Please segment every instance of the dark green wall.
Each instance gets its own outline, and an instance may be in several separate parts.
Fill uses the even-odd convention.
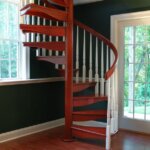
[[[30,78],[33,79],[40,78],[55,77],[59,77],[59,73],[57,69],[55,69],[55,65],[51,63],[44,61],[38,61],[36,58],[36,50],[34,49],[30,49]]]
[[[138,11],[149,10],[150,8],[150,0],[104,0],[104,1],[91,4],[76,6],[75,9],[75,18],[79,20],[93,28],[108,38],[110,38],[110,17],[111,15],[125,13]]]
[[[64,83],[62,82],[53,82],[55,83],[51,83],[29,84],[24,85],[6,86],[0,86],[0,133],[4,133],[5,132],[10,131],[21,128],[46,122],[60,118],[64,117]]]

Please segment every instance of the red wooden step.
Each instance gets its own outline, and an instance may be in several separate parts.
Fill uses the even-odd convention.
[[[49,26],[34,25],[32,25],[20,24],[20,29],[25,33],[32,33],[30,32],[44,34],[50,36],[65,36],[65,28],[63,27]]]
[[[97,140],[101,139],[105,139],[106,137],[106,128],[102,127],[93,127],[85,126],[73,125],[72,128],[72,132],[73,136],[78,138],[93,139],[99,139]]]
[[[85,121],[92,120],[103,119],[107,117],[107,110],[89,110],[87,111],[77,111],[73,112],[73,121]]]
[[[73,106],[75,107],[84,106],[92,104],[103,101],[107,101],[108,99],[108,97],[106,96],[96,96],[92,95],[94,96],[83,96],[73,97]]]
[[[50,62],[56,64],[65,64],[65,56],[39,56],[38,55],[37,60]]]
[[[58,69],[59,73],[59,75],[64,77],[65,75],[65,70],[63,69]],[[73,73],[77,73],[75,72],[79,71],[79,69],[75,69],[74,68]]]
[[[52,18],[62,21],[66,21],[67,17],[67,13],[64,11],[53,8],[48,7],[50,8],[48,8],[43,6],[40,6],[36,4],[29,4],[27,5],[23,8],[21,10],[21,15],[33,15],[38,16],[43,18],[52,19]]]
[[[36,48],[44,48],[50,50],[64,51],[66,47],[65,46],[65,42],[24,42],[24,46]]]
[[[65,0],[51,0],[51,1],[60,6],[67,7],[67,4],[63,1]]]
[[[83,83],[74,83],[73,86],[73,92],[79,92],[86,89],[90,87],[94,87],[96,83],[97,82],[87,82]]]

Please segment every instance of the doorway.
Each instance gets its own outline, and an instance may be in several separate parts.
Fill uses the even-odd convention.
[[[150,11],[143,12],[133,13],[117,15],[111,17],[112,29],[112,38],[111,36],[112,41],[116,46],[118,50],[119,55],[118,72],[118,84],[119,90],[118,88],[119,108],[119,128],[141,132],[150,133]]]

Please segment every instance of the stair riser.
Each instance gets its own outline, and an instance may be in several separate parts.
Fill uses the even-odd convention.
[[[105,139],[105,136],[103,136],[96,134],[98,135],[90,133],[82,131],[76,130],[77,129],[72,129],[72,133],[74,137],[78,138],[89,139],[97,139],[95,140]]]
[[[105,119],[108,117],[105,115],[73,115],[73,121],[85,121],[96,120],[101,119]]]
[[[80,100],[74,99],[73,104],[74,107],[86,106],[89,105],[99,103],[97,102],[108,101],[106,100],[102,100],[98,99],[100,100],[90,99],[85,99],[81,100],[83,99]]]

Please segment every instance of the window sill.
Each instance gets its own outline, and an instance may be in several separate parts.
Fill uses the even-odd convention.
[[[64,77],[52,77],[50,78],[45,78],[33,79],[19,80],[5,81],[0,81],[0,86],[15,85],[30,84],[44,83],[55,82],[64,81]]]

